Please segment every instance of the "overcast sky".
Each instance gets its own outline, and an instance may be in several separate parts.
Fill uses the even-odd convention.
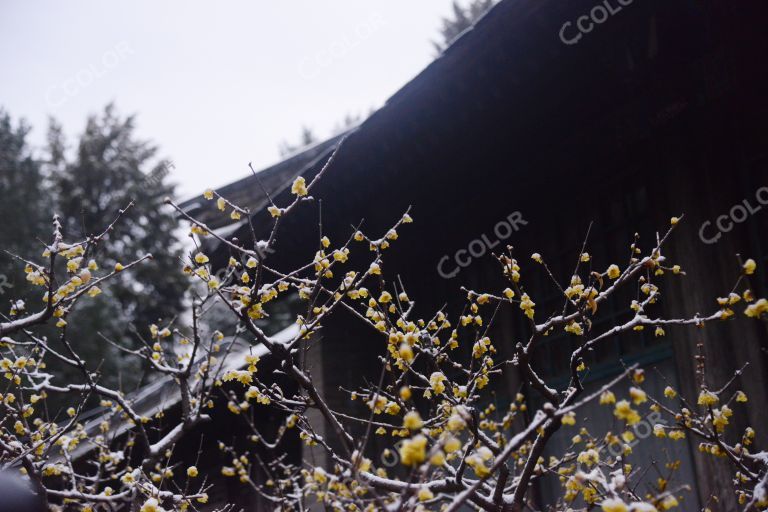
[[[120,114],[138,114],[138,135],[154,140],[175,166],[171,176],[183,198],[198,193],[207,187],[226,184],[247,174],[249,160],[259,169],[276,161],[281,140],[297,141],[302,125],[310,126],[320,137],[328,136],[347,114],[360,114],[379,106],[432,60],[441,17],[451,12],[451,0],[398,0],[376,1],[346,0],[265,0],[210,2],[132,0],[124,3],[99,0],[44,1],[0,0],[0,105],[16,119],[23,116],[33,126],[32,143],[43,144],[49,114],[63,123],[70,140],[82,131],[87,115],[98,112],[107,103],[114,100]]]

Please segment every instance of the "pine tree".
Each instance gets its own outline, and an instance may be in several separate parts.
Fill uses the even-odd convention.
[[[72,162],[67,162],[64,155],[66,145],[59,126],[54,122],[49,129],[49,151],[51,155],[51,179],[57,200],[57,212],[61,215],[66,236],[82,238],[102,231],[122,210],[132,203],[99,250],[101,260],[126,263],[152,253],[153,259],[143,263],[128,275],[118,277],[96,300],[81,308],[77,331],[70,336],[89,357],[92,365],[103,364],[103,378],[122,378],[127,385],[136,378],[136,368],[122,368],[120,355],[105,341],[105,337],[137,346],[140,334],[145,340],[149,324],[170,321],[183,310],[182,296],[188,282],[177,270],[183,251],[177,237],[175,215],[163,203],[164,197],[173,195],[174,187],[168,184],[166,178],[172,163],[166,160],[157,160],[158,147],[135,137],[134,117],[120,118],[112,105],[108,105],[100,116],[93,116],[88,119]]]
[[[472,0],[467,7],[462,7],[457,0],[454,0],[452,7],[453,13],[451,17],[446,17],[442,19],[442,28],[440,29],[441,41],[434,41],[433,43],[438,53],[442,52],[460,34],[469,27],[495,4],[495,0]]]
[[[25,277],[22,271],[23,267],[11,254],[26,257],[33,255],[38,256],[43,250],[44,245],[40,240],[50,228],[50,213],[47,207],[45,184],[40,162],[34,158],[27,139],[30,128],[21,120],[15,127],[9,114],[0,109],[0,288],[0,315],[7,315],[11,305],[3,298],[12,295],[17,298],[27,299]]]
[[[299,150],[308,146],[318,141],[319,139],[309,127],[303,126],[298,143],[294,144],[284,141],[280,144],[278,149],[280,157],[287,157]]]

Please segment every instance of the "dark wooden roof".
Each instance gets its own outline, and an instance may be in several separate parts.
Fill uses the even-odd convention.
[[[239,206],[249,208],[253,213],[269,205],[263,190],[274,197],[289,187],[295,177],[310,172],[325,161],[343,138],[366,124],[365,121],[358,126],[323,141],[302,149],[273,165],[216,190],[220,194]],[[476,26],[486,23],[485,19],[495,16],[494,10],[498,8],[498,4],[492,8],[472,26],[457,36],[445,50],[416,77],[405,85],[386,101],[382,111],[398,103],[414,89],[422,89],[423,77],[435,67],[440,67],[446,59],[471,58],[471,52],[476,51],[476,42],[472,42]],[[242,222],[232,221],[229,217],[221,214],[212,202],[205,200],[202,194],[185,201],[180,205],[183,210],[215,229],[231,226],[235,229],[235,224],[245,224]]]
[[[397,244],[408,248],[407,259],[394,250],[388,257],[389,271],[400,272],[438,297],[459,284],[439,277],[434,269],[441,258],[463,248],[516,210],[533,226],[521,240],[508,240],[521,251],[542,249],[522,245],[548,238],[581,237],[590,221],[606,216],[599,211],[612,202],[624,202],[631,189],[645,189],[657,207],[666,201],[661,217],[693,211],[706,202],[727,207],[739,198],[682,196],[673,198],[659,183],[671,173],[688,176],[705,174],[716,158],[735,159],[723,167],[736,168],[738,159],[764,151],[766,141],[761,128],[768,106],[763,90],[768,84],[764,55],[768,35],[757,21],[767,8],[764,2],[748,2],[738,11],[719,3],[655,0],[633,2],[571,46],[558,37],[563,24],[589,12],[597,4],[590,0],[502,0],[433,62],[348,135],[335,162],[312,194],[323,201],[323,230],[334,242],[348,237],[351,225],[364,220],[366,229],[375,234],[388,227],[397,215],[411,205],[416,223],[404,230]],[[276,248],[283,271],[312,257],[317,246],[317,208],[306,206],[284,220]],[[274,199],[279,206],[291,202],[289,184],[298,173],[310,180],[326,160],[336,141],[330,141],[324,148],[291,168]],[[265,209],[253,208],[252,219],[258,236],[265,237],[272,222]],[[611,220],[630,229],[643,220],[632,209]],[[263,204],[263,193],[254,185],[248,205]],[[229,235],[250,241],[250,230],[243,226]],[[210,252],[214,261],[226,261],[227,250]],[[214,212],[224,224],[229,216]],[[693,219],[690,229],[704,221]]]
[[[273,165],[218,189],[218,193],[239,206],[247,208],[251,211],[256,211],[267,206],[268,202],[265,191],[271,196],[277,196],[285,187],[290,185],[295,177],[301,174],[306,167],[312,165],[325,156],[336,146],[344,134],[340,134],[333,137],[304,148]],[[180,206],[183,210],[213,228],[218,229],[236,223],[227,216],[221,215],[215,206],[215,202],[208,201],[201,195],[195,197],[182,202]]]

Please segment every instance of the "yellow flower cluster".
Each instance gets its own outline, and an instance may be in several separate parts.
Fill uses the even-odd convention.
[[[305,196],[309,193],[306,184],[306,180],[301,176],[296,178],[292,185],[291,190],[292,193],[300,197]]]
[[[249,385],[252,381],[252,372],[245,370],[230,370],[225,373],[222,380],[226,382],[235,380],[239,382],[244,385]]]
[[[399,452],[401,463],[406,466],[414,466],[423,462],[426,458],[426,451],[428,440],[424,435],[419,434],[410,439],[404,440],[399,449]]]
[[[716,394],[712,393],[713,392],[707,390],[703,390],[699,395],[697,403],[702,406],[709,407],[717,404],[719,400]]]
[[[488,476],[490,473],[490,469],[486,463],[493,459],[493,454],[489,448],[482,446],[476,450],[476,452],[466,457],[465,461],[468,466],[472,468],[476,475],[481,478]]]
[[[258,388],[254,386],[249,386],[249,387],[244,396],[246,400],[256,399],[259,404],[268,405],[272,402],[269,397],[260,392]]]
[[[751,318],[760,318],[763,314],[768,313],[768,302],[765,298],[761,298],[753,304],[749,305],[745,310],[745,315]]]
[[[442,394],[445,390],[446,386],[445,385],[446,377],[443,373],[439,372],[435,372],[431,374],[429,381],[430,381],[430,385],[434,393],[438,395]]]
[[[534,317],[535,313],[534,309],[536,304],[533,302],[527,293],[523,293],[520,304],[520,308],[528,318],[532,320]]]
[[[423,421],[421,417],[417,411],[410,411],[404,415],[403,426],[405,428],[413,431],[421,429],[423,425]]]
[[[636,424],[640,422],[641,418],[638,412],[631,407],[630,403],[626,400],[622,400],[617,402],[614,409],[614,415],[619,419],[625,420],[628,425],[632,425]]]

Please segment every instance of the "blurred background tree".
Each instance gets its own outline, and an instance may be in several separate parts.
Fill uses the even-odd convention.
[[[17,122],[15,126],[8,112],[0,110],[0,314],[8,316],[10,308],[9,298],[22,299],[28,302],[31,297],[27,286],[22,264],[11,256],[8,252],[24,257],[37,256],[42,252],[44,245],[40,240],[45,240],[50,230],[50,221],[52,214],[49,203],[46,199],[47,187],[41,167],[41,163],[33,158],[33,153],[27,139],[30,128],[22,121]]]
[[[97,299],[78,309],[72,341],[98,365],[103,360],[105,374],[125,379],[129,375],[136,376],[135,368],[124,368],[120,356],[98,333],[129,346],[139,344],[137,334],[148,340],[148,324],[168,322],[182,312],[184,291],[188,282],[179,269],[183,253],[172,211],[163,204],[164,197],[173,195],[174,187],[165,181],[171,161],[157,159],[158,148],[154,144],[136,138],[134,116],[121,118],[110,103],[99,116],[89,116],[71,162],[64,157],[66,145],[60,125],[52,120],[49,130],[50,179],[57,201],[57,211],[62,217],[65,236],[81,238],[98,233],[119,215],[119,210],[133,204],[99,249],[102,260],[126,263],[152,253],[153,259],[140,265],[111,283]]]
[[[148,339],[148,324],[170,322],[184,311],[184,294],[189,282],[179,270],[183,249],[172,210],[163,204],[164,197],[174,195],[174,188],[166,179],[172,162],[157,158],[158,149],[153,143],[136,138],[134,116],[119,117],[113,105],[107,105],[99,115],[88,117],[84,131],[70,152],[61,124],[50,119],[46,146],[37,160],[27,141],[28,127],[21,121],[14,126],[8,113],[0,113],[0,219],[0,246],[4,250],[37,260],[51,237],[50,219],[54,212],[60,215],[65,236],[79,239],[102,232],[132,200],[133,205],[98,249],[100,257],[107,261],[127,263],[151,252],[152,258],[105,286],[101,295],[83,302],[73,315],[67,336],[92,369],[100,368],[104,383],[110,385],[122,383],[126,391],[139,384],[143,371],[136,367],[135,358],[126,358],[101,336],[120,341],[124,345],[136,347],[141,344],[138,335]],[[27,286],[22,265],[4,253],[0,258],[0,274],[7,276],[14,297],[26,298],[30,308],[38,306],[40,289]],[[5,303],[0,311],[7,316],[11,304]],[[47,336],[58,336],[56,330],[51,329]]]
[[[319,139],[312,130],[312,129],[306,126],[303,126],[301,132],[299,140],[297,143],[291,143],[285,140],[279,144],[278,150],[280,157],[284,158],[289,156],[297,151],[314,143],[319,141]]]

